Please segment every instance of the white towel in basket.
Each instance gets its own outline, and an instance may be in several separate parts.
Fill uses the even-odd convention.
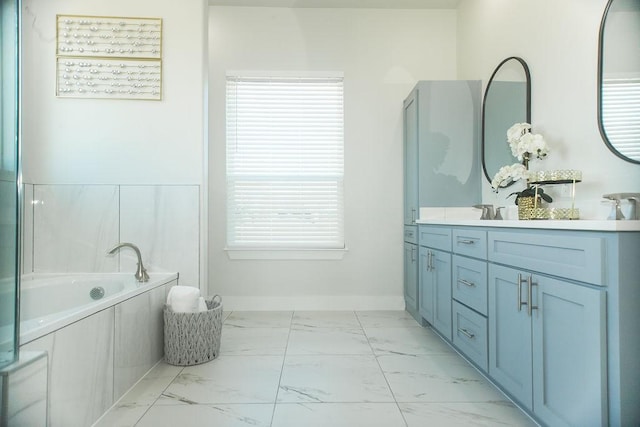
[[[176,285],[171,288],[167,297],[167,305],[175,312],[182,312],[186,313],[202,311],[201,309],[200,296],[200,290],[197,288],[189,286],[184,286]],[[204,304],[205,309],[206,311],[206,304]]]

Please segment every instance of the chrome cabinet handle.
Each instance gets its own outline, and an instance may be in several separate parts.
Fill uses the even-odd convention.
[[[464,335],[468,338],[470,339],[474,339],[475,336],[476,335],[463,328],[458,328],[458,332],[462,333]]]
[[[413,246],[411,249],[411,262],[414,263],[415,261],[415,252],[416,250]]]
[[[521,311],[522,307],[522,305],[528,305],[528,303],[522,301],[522,283],[528,283],[528,279],[523,279],[521,273],[519,273],[518,276],[518,285],[517,283],[518,288],[517,295],[518,299],[517,303],[518,303],[517,307],[518,311]]]
[[[416,221],[416,209],[414,208],[411,209],[412,214],[412,218],[411,221],[413,225]]]
[[[475,244],[475,241],[473,240],[465,239],[463,240],[458,240],[458,243],[470,245]]]
[[[476,286],[475,283],[467,281],[468,280],[462,279],[457,279],[458,283],[465,285],[469,287],[474,287]]]
[[[432,260],[432,252],[429,250],[427,253],[427,271],[431,271],[432,269],[432,264],[431,266]]]
[[[528,290],[528,314],[530,318],[532,316],[532,312],[535,308],[536,311],[539,307],[533,305],[533,286],[538,284],[532,282],[532,278],[531,274],[527,280]]]

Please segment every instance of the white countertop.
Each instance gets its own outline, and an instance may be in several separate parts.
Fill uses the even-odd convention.
[[[481,210],[473,208],[420,208],[420,219],[416,221],[417,224],[448,225],[490,227],[540,229],[569,230],[608,231],[618,232],[631,231],[640,231],[640,220],[621,220],[620,221],[596,219],[562,220],[520,220],[516,219],[494,220],[479,220]]]
[[[640,231],[640,221],[636,220],[635,221],[627,220],[622,221],[602,220],[490,220],[468,219],[421,219],[416,221],[417,224],[444,225],[473,226],[511,228],[544,229],[577,230],[606,231]]]

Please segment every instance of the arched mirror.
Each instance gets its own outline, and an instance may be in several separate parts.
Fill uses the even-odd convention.
[[[485,90],[482,115],[482,161],[484,173],[489,182],[502,166],[512,164],[517,161],[512,155],[507,141],[506,132],[514,123],[530,122],[530,99],[531,87],[529,70],[525,61],[517,57],[509,57],[501,62],[493,73]]]
[[[633,163],[640,163],[640,0],[609,0],[603,16],[600,31],[599,50],[598,97],[598,119],[600,131],[607,146],[618,156]]]

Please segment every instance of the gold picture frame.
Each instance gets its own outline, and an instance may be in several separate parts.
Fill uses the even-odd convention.
[[[162,100],[162,18],[149,18],[67,15],[56,15],[56,96],[62,98],[120,99],[139,100]]]

